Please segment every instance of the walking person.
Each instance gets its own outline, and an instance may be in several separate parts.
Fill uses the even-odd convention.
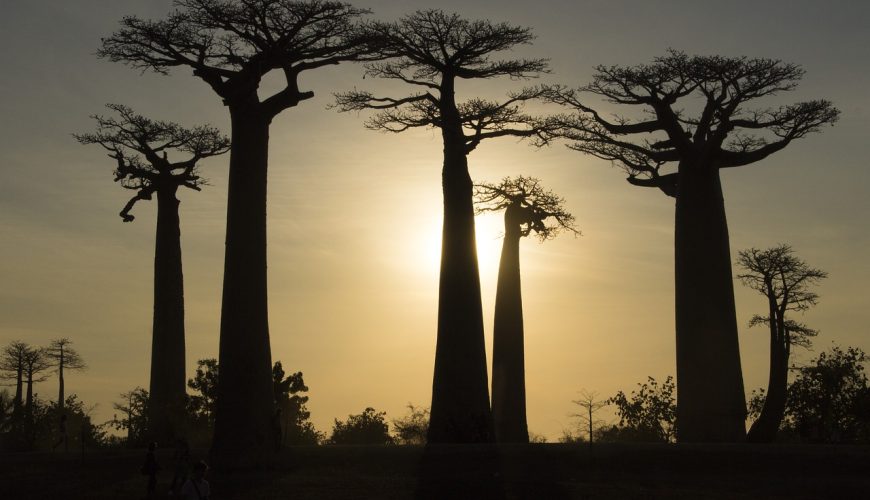
[[[148,480],[146,494],[146,498],[149,499],[154,498],[157,480],[156,477],[160,467],[155,456],[157,445],[156,441],[149,444],[144,464],[141,469],[141,473],[148,476]]]
[[[208,500],[210,495],[210,486],[208,482],[205,478],[208,468],[207,464],[203,461],[198,461],[193,467],[193,474],[183,485],[181,491],[181,498],[184,500]]]

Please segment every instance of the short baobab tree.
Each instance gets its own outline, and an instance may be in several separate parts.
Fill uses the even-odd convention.
[[[177,9],[162,20],[145,20],[131,15],[122,19],[120,29],[103,40],[98,56],[164,75],[174,68],[186,68],[212,89],[229,111],[232,143],[229,165],[225,262],[223,278],[219,358],[222,373],[211,457],[227,467],[265,462],[276,438],[272,420],[274,412],[271,375],[272,363],[268,329],[266,223],[268,148],[270,124],[280,113],[314,97],[314,92],[301,89],[300,75],[339,63],[363,59],[370,46],[358,37],[357,21],[369,11],[341,2],[326,0],[173,0]],[[283,75],[286,84],[271,96],[260,89],[264,78],[274,72]]]
[[[840,112],[828,100],[816,100],[775,107],[752,107],[756,100],[794,90],[804,73],[800,66],[774,59],[688,55],[674,50],[650,63],[631,67],[598,66],[592,82],[575,90],[553,86],[548,98],[571,109],[574,114],[562,117],[558,135],[568,140],[570,148],[614,163],[627,171],[629,184],[656,188],[676,199],[675,228],[675,292],[678,411],[678,439],[685,442],[732,442],[745,440],[745,402],[738,341],[728,229],[720,177],[721,170],[757,163],[796,141],[836,121]],[[614,104],[632,114],[607,117]],[[604,99],[605,104],[592,104],[590,99]]]
[[[366,35],[386,60],[366,65],[366,76],[400,81],[414,90],[403,96],[381,97],[366,91],[356,90],[335,95],[339,111],[378,110],[365,124],[368,129],[397,133],[416,128],[439,128],[443,144],[442,188],[443,192],[443,224],[437,336],[430,424],[427,437],[429,443],[470,442],[489,442],[494,440],[488,390],[478,263],[476,254],[472,180],[469,173],[467,157],[482,141],[499,137],[540,137],[547,123],[523,112],[523,103],[541,96],[541,89],[529,88],[510,94],[504,101],[496,102],[477,98],[462,102],[456,101],[456,87],[462,80],[487,80],[499,77],[531,78],[547,70],[546,59],[496,60],[492,55],[531,42],[534,37],[530,29],[482,20],[470,20],[438,10],[418,11],[395,22],[375,22],[365,25]]]
[[[818,332],[788,317],[792,312],[802,312],[817,304],[819,296],[810,288],[828,276],[826,272],[810,266],[795,255],[791,245],[782,244],[763,250],[752,248],[738,252],[737,264],[743,271],[736,276],[743,284],[763,295],[767,302],[767,315],[753,315],[749,326],[764,325],[768,327],[770,340],[769,359],[769,378],[765,399],[759,416],[751,425],[747,437],[750,442],[773,442],[786,411],[788,384],[789,363],[792,347],[811,348],[811,340]]]
[[[493,336],[492,381],[492,408],[496,437],[499,442],[528,442],[526,411],[524,356],[524,331],[520,271],[520,239],[533,234],[542,242],[553,238],[563,230],[579,234],[574,225],[574,216],[565,210],[563,199],[550,191],[544,189],[537,178],[519,176],[515,178],[505,178],[498,184],[481,183],[474,186],[477,213],[505,210],[504,221],[505,230],[498,277]]]
[[[229,151],[230,141],[215,128],[208,126],[185,128],[175,123],[151,120],[122,105],[110,104],[106,106],[118,116],[93,116],[97,124],[96,132],[73,135],[82,144],[100,145],[116,163],[115,181],[135,193],[119,213],[125,223],[134,220],[131,210],[138,201],[157,198],[157,214],[154,269],[154,294],[149,413],[150,433],[153,439],[170,440],[180,435],[184,418],[185,392],[185,342],[183,285],[178,190],[182,187],[200,191],[204,181],[198,172],[201,160]],[[169,161],[168,152],[186,156],[180,161]]]

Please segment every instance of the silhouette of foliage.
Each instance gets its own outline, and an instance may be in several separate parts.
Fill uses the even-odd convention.
[[[589,444],[593,443],[605,421],[595,418],[595,413],[611,403],[612,399],[603,400],[599,400],[596,393],[583,390],[577,400],[571,402],[580,407],[582,412],[571,415],[580,421],[579,429],[586,430]],[[563,435],[564,442],[579,442],[583,441],[569,432],[571,431],[565,431]]]
[[[426,444],[426,438],[428,430],[430,413],[429,408],[423,407],[419,407],[409,403],[407,406],[408,410],[408,414],[401,418],[392,420],[394,432],[394,440],[397,445],[422,446]]]
[[[219,373],[218,359],[212,358],[198,360],[194,377],[188,380],[187,385],[191,389],[199,393],[189,396],[190,411],[196,423],[205,424],[208,428],[213,428],[217,395],[217,388]]]
[[[488,183],[475,183],[475,206],[477,214],[504,210],[511,206],[519,207],[521,225],[520,234],[524,237],[533,233],[542,241],[554,238],[562,231],[569,231],[579,236],[579,231],[575,226],[575,217],[564,208],[565,199],[542,187],[538,178],[519,176],[514,178],[506,177],[498,184]]]
[[[124,188],[136,191],[136,195],[128,201],[120,213],[123,220],[128,223],[136,218],[130,212],[137,201],[151,199],[153,194],[161,190],[175,190],[179,185],[198,191],[205,182],[201,177],[198,170],[200,160],[228,152],[230,145],[229,139],[221,134],[218,129],[208,126],[199,126],[189,129],[172,122],[154,121],[136,113],[129,107],[117,104],[106,104],[107,108],[115,112],[119,117],[91,116],[97,123],[96,133],[74,134],[75,139],[82,144],[97,144],[108,151],[108,156],[116,161],[115,178]],[[171,162],[166,158],[169,151],[174,151],[188,155],[184,161]]]
[[[633,391],[628,395],[621,391],[607,401],[616,406],[620,420],[618,425],[601,438],[607,440],[645,441],[672,442],[675,438],[676,402],[674,395],[675,387],[672,376],[668,376],[661,385],[652,377],[648,377],[647,383],[638,384],[638,391]]]
[[[806,365],[796,368],[797,375],[789,387],[785,427],[799,436],[802,440],[817,442],[870,442],[870,391],[864,365],[868,360],[866,353],[858,347],[841,348],[835,345],[829,351],[821,353]]]
[[[297,394],[308,392],[308,388],[304,383],[302,371],[285,376],[281,361],[276,361],[273,366],[273,381],[277,406],[281,412],[282,444],[297,445],[316,445],[325,438],[322,433],[318,432],[310,421],[310,413],[306,407],[309,397]]]
[[[148,391],[140,387],[136,387],[130,391],[125,392],[120,395],[123,401],[113,403],[113,408],[121,414],[119,419],[118,413],[114,415],[109,424],[116,429],[126,431],[126,446],[130,448],[138,448],[143,446],[148,442],[149,420],[148,422],[150,396]]]
[[[326,443],[331,444],[349,444],[358,445],[365,444],[369,445],[392,444],[393,440],[388,431],[389,427],[385,419],[386,413],[377,411],[368,406],[362,413],[355,415],[349,415],[347,420],[343,422],[335,418],[331,436]]]

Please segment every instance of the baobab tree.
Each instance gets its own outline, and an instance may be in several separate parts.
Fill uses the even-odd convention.
[[[122,105],[108,104],[108,108],[116,113],[117,117],[93,116],[97,123],[96,133],[74,135],[81,144],[100,144],[116,162],[115,181],[135,193],[119,214],[126,223],[135,219],[130,211],[138,201],[157,197],[157,224],[155,240],[154,277],[154,296],[150,385],[149,432],[152,438],[171,441],[181,435],[184,416],[185,394],[185,341],[183,282],[180,231],[178,188],[185,187],[199,192],[204,182],[199,173],[200,160],[225,153],[229,148],[229,140],[213,127],[203,126],[187,129],[175,123],[151,120]],[[168,152],[185,156],[183,160],[173,162],[168,159]]]
[[[498,77],[527,78],[536,76],[548,68],[544,59],[493,60],[492,55],[532,41],[534,37],[529,28],[480,20],[469,20],[437,10],[416,11],[396,22],[373,22],[365,26],[365,32],[386,60],[367,64],[366,76],[401,81],[415,90],[403,96],[381,97],[366,91],[356,90],[336,95],[336,106],[341,111],[378,110],[366,123],[368,129],[398,133],[414,128],[429,127],[440,129],[443,145],[442,189],[443,193],[443,225],[436,353],[430,423],[427,437],[430,443],[459,442],[488,442],[494,439],[489,401],[478,266],[475,243],[473,192],[467,157],[483,140],[499,137],[539,137],[546,124],[522,111],[523,103],[540,96],[541,89],[525,89],[514,93],[501,103],[478,98],[459,103],[454,95],[459,80],[486,80]]]
[[[222,373],[212,451],[214,457],[229,465],[263,461],[274,440],[271,420],[274,410],[271,382],[271,357],[268,326],[266,264],[266,188],[270,123],[279,113],[315,96],[313,92],[300,90],[299,76],[307,71],[365,57],[368,47],[357,35],[356,20],[368,12],[340,2],[320,0],[175,0],[176,10],[162,20],[145,20],[132,16],[123,18],[121,29],[105,39],[97,55],[141,69],[166,74],[174,67],[188,67],[218,95],[230,113],[232,148],[230,155],[225,261],[221,315],[219,359]],[[260,96],[259,88],[264,77],[274,71],[282,72],[287,82],[283,89],[269,96]]]
[[[72,342],[69,338],[65,338],[54,339],[45,350],[45,353],[48,358],[51,365],[57,369],[59,387],[57,404],[59,412],[62,414],[64,409],[65,395],[65,391],[64,370],[82,370],[86,368],[86,364],[80,354],[71,346]]]
[[[26,364],[25,361],[25,355],[31,348],[28,344],[19,340],[15,340],[4,346],[0,354],[0,378],[7,380],[14,380],[15,386],[15,393],[13,397],[12,416],[13,424],[18,423],[21,417],[23,408],[24,386]]]
[[[499,184],[481,183],[474,186],[477,213],[504,210],[504,222],[505,230],[498,277],[493,336],[492,397],[492,408],[496,437],[499,442],[528,442],[526,411],[524,360],[524,333],[520,270],[520,239],[533,234],[542,242],[553,238],[563,230],[579,234],[574,225],[574,216],[564,209],[564,200],[550,191],[544,189],[537,178],[519,176],[515,178],[505,178]]]
[[[756,163],[837,119],[840,112],[828,100],[816,100],[770,108],[752,108],[753,101],[795,89],[804,72],[800,66],[773,59],[688,55],[674,50],[648,64],[631,67],[598,66],[592,82],[575,90],[562,87],[550,87],[550,99],[576,112],[562,118],[558,135],[570,140],[569,148],[615,163],[628,173],[628,182],[637,186],[657,188],[676,199],[675,230],[676,351],[678,398],[678,435],[680,441],[742,441],[745,437],[744,419],[746,412],[739,354],[728,231],[719,171]],[[611,104],[633,109],[634,115],[606,117]],[[603,98],[608,105],[592,105],[586,97]]]
[[[33,387],[34,383],[44,382],[49,377],[44,372],[50,368],[51,364],[43,348],[28,346],[23,354],[24,376],[26,387],[26,396],[24,410],[25,422],[31,427],[33,423],[34,396]],[[33,431],[32,427],[28,432]]]
[[[817,336],[817,331],[787,317],[791,312],[802,312],[817,304],[818,295],[809,288],[828,276],[826,272],[812,267],[795,255],[791,246],[782,244],[763,250],[752,248],[738,252],[737,264],[744,270],[737,276],[743,284],[763,295],[767,299],[768,315],[753,315],[749,326],[766,325],[769,331],[769,377],[766,395],[760,414],[750,427],[747,438],[751,442],[773,442],[786,410],[788,384],[789,362],[792,346],[810,348],[812,337]]]

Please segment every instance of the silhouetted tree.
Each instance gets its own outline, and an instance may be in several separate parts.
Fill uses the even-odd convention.
[[[863,365],[869,360],[861,348],[849,347],[845,349],[835,346],[828,351],[821,353],[807,365],[796,368],[798,373],[788,390],[785,425],[806,441],[841,442],[870,441],[870,389]]]
[[[799,66],[772,59],[752,59],[744,57],[692,56],[674,50],[648,64],[631,67],[597,66],[592,83],[573,91],[559,86],[550,88],[549,99],[576,110],[576,115],[563,117],[559,134],[571,141],[570,148],[610,161],[624,168],[632,185],[657,188],[676,199],[675,232],[675,267],[677,364],[679,439],[683,441],[742,441],[745,437],[745,404],[739,352],[728,233],[719,170],[756,163],[806,135],[836,121],[840,112],[827,100],[818,100],[771,108],[751,108],[752,101],[794,89],[804,73]],[[620,116],[608,118],[585,99],[585,95],[597,96],[611,103],[635,108],[637,119]],[[676,170],[668,172],[664,167],[676,163]]]
[[[426,437],[428,432],[430,413],[429,408],[419,407],[409,403],[407,406],[408,410],[408,414],[404,417],[392,420],[394,431],[394,440],[398,445],[421,446],[426,444]]]
[[[638,384],[639,389],[628,395],[621,391],[607,401],[615,406],[621,422],[602,437],[603,440],[616,441],[648,441],[671,442],[676,438],[676,415],[677,407],[674,395],[675,384],[671,375],[661,385],[652,377],[648,377],[648,383]]]
[[[25,415],[25,419],[29,426],[33,424],[33,402],[34,398],[33,387],[34,383],[38,383],[47,380],[48,375],[43,373],[52,367],[49,359],[44,348],[36,347],[28,347],[24,353],[24,375],[26,384]]]
[[[828,276],[826,272],[811,267],[794,255],[793,249],[788,245],[781,244],[775,247],[763,250],[753,248],[739,252],[737,262],[744,271],[737,276],[743,284],[764,295],[767,300],[768,312],[766,316],[754,315],[749,326],[767,325],[769,332],[769,381],[762,409],[750,428],[746,439],[753,442],[770,442],[774,441],[785,411],[787,397],[789,362],[792,346],[810,348],[811,338],[817,335],[817,331],[786,317],[791,312],[801,312],[816,304],[819,296],[809,288]]]
[[[349,415],[346,422],[335,419],[331,436],[328,440],[328,444],[352,444],[357,445],[361,444],[374,445],[392,444],[393,440],[389,433],[389,427],[385,419],[386,413],[377,411],[368,406],[362,413],[355,415]]]
[[[108,155],[116,161],[115,180],[125,188],[136,192],[119,214],[126,223],[134,219],[130,212],[136,202],[157,196],[157,219],[154,270],[154,298],[150,381],[149,390],[151,397],[149,425],[152,439],[171,442],[182,433],[185,398],[185,346],[183,280],[181,251],[178,188],[185,187],[198,191],[204,183],[198,170],[200,160],[225,153],[229,148],[229,140],[213,127],[203,126],[187,129],[175,123],[151,120],[122,105],[108,104],[108,108],[118,114],[117,118],[96,115],[97,129],[95,133],[74,135],[81,144],[98,144],[108,151]],[[169,162],[167,152],[184,155],[183,161]]]
[[[149,392],[141,387],[137,387],[132,390],[121,394],[122,402],[113,403],[113,408],[122,413],[122,418],[118,418],[116,414],[110,423],[115,429],[126,430],[126,445],[131,448],[140,447],[148,441],[149,417],[151,413],[149,410],[150,402]]]
[[[299,77],[305,71],[360,58],[366,46],[357,37],[354,21],[368,12],[340,2],[324,0],[175,0],[176,10],[163,20],[153,21],[130,16],[121,20],[122,28],[104,40],[98,56],[162,74],[178,66],[188,67],[221,98],[230,113],[232,148],[230,157],[225,262],[222,301],[219,360],[223,371],[212,456],[227,463],[261,462],[273,442],[271,370],[272,366],[268,331],[266,249],[266,189],[270,122],[281,112],[315,96],[313,92],[300,90]],[[259,91],[263,78],[273,71],[282,71],[287,85],[272,96],[261,98]]]
[[[187,386],[200,394],[190,395],[191,412],[195,418],[210,429],[214,427],[216,402],[218,393],[219,368],[217,359],[211,358],[198,360],[194,378],[188,380]]]
[[[566,230],[579,234],[574,225],[574,217],[563,208],[564,200],[550,191],[544,189],[537,178],[519,176],[515,178],[505,178],[498,184],[483,183],[475,185],[476,208],[478,213],[504,210],[505,232],[499,268],[493,336],[492,409],[496,435],[498,442],[528,442],[524,368],[524,332],[521,288],[519,247],[521,238],[534,233],[541,242],[554,238],[560,231]]]
[[[51,365],[57,369],[59,386],[57,405],[59,414],[63,414],[65,398],[64,370],[82,370],[87,367],[83,359],[77,351],[71,347],[72,341],[67,338],[53,339],[45,351]]]
[[[592,444],[596,434],[595,427],[603,424],[603,421],[594,419],[595,413],[611,403],[611,399],[599,400],[597,393],[584,390],[580,392],[580,398],[571,402],[577,405],[582,409],[581,413],[571,415],[580,420],[581,426],[586,427],[588,435],[588,444]],[[577,442],[580,440],[571,440],[572,436],[568,431],[564,434],[565,442]]]
[[[282,432],[281,444],[298,445],[316,445],[323,439],[322,434],[316,430],[310,420],[310,413],[306,407],[309,397],[297,394],[308,392],[308,388],[304,383],[302,371],[285,376],[281,361],[276,361],[273,367],[273,383],[276,405],[280,411],[281,419],[280,423]]]
[[[26,343],[15,339],[5,346],[0,353],[0,377],[6,380],[14,380],[15,387],[15,391],[12,403],[12,422],[19,422],[23,414],[24,403],[24,385],[26,364],[25,361],[25,355],[32,348]]]
[[[529,78],[547,70],[544,59],[493,60],[491,55],[531,42],[534,37],[528,28],[479,20],[471,21],[435,9],[416,12],[394,23],[376,22],[366,25],[367,35],[376,41],[381,54],[391,59],[367,65],[366,75],[400,81],[410,85],[415,91],[403,97],[378,97],[368,92],[356,90],[336,95],[337,106],[341,111],[380,110],[365,123],[369,129],[399,133],[412,128],[431,127],[440,129],[443,143],[442,187],[444,207],[437,341],[430,423],[428,439],[431,443],[492,441],[494,437],[488,392],[479,277],[474,231],[473,186],[466,157],[485,139],[507,136],[538,137],[546,124],[522,112],[525,101],[539,97],[541,89],[527,89],[514,93],[501,103],[476,98],[458,103],[455,96],[457,80],[489,79],[498,77]]]

